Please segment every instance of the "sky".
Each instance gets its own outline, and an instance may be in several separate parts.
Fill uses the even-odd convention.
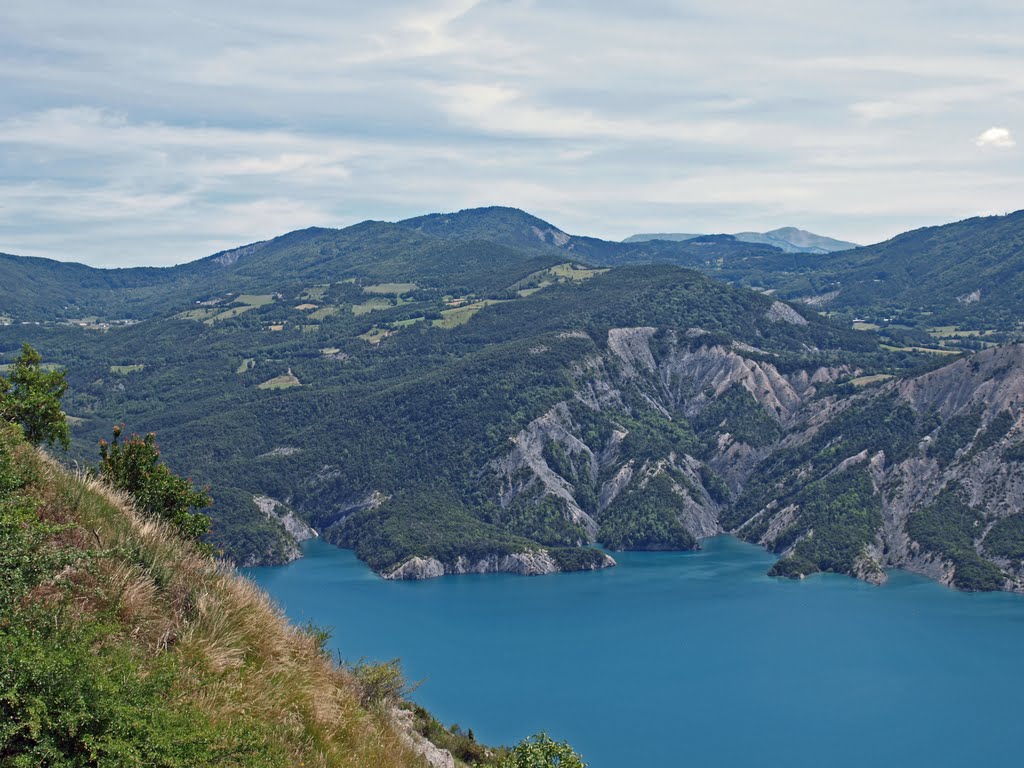
[[[4,0],[0,5],[0,252],[51,257],[102,266],[175,264],[307,226],[343,227],[367,219],[387,220],[485,205],[518,206],[572,233],[619,239],[638,232],[730,232],[796,226],[865,245],[916,227],[1024,209],[1024,5],[1018,0],[700,1],[622,0],[420,0],[416,2],[149,0]]]

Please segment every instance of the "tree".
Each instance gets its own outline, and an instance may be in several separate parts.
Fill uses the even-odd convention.
[[[21,425],[26,439],[33,445],[57,443],[66,450],[69,445],[69,429],[66,417],[61,408],[61,400],[67,388],[66,371],[47,371],[41,368],[41,355],[28,344],[24,344],[20,355],[13,365],[7,377],[0,377],[0,415],[4,420]]]
[[[500,768],[586,768],[586,764],[579,755],[575,753],[567,742],[555,742],[543,732],[523,741],[512,750],[500,763]]]
[[[114,426],[112,441],[100,440],[100,472],[103,478],[113,486],[130,494],[143,514],[167,521],[173,525],[187,538],[197,540],[209,531],[210,521],[208,516],[191,510],[208,508],[213,502],[206,489],[197,490],[190,480],[174,474],[166,464],[161,461],[155,433],[149,433],[143,439],[134,433],[127,441],[121,441],[122,427]]]

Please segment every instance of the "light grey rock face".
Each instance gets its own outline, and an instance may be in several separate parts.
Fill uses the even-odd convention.
[[[435,558],[414,556],[383,576],[387,580],[415,580],[435,578],[446,575],[505,573],[527,576],[537,576],[559,572],[560,568],[547,550],[540,549],[503,555],[493,554],[473,562],[460,555],[454,563],[446,564]],[[615,560],[608,555],[604,555],[601,561],[591,569],[596,569],[615,566]]]
[[[928,550],[910,536],[907,522],[912,514],[930,506],[943,491],[957,487],[967,505],[984,512],[984,522],[974,536],[974,551],[995,563],[1007,573],[1006,589],[1024,591],[1024,569],[1020,563],[1000,562],[985,553],[984,536],[998,520],[1024,511],[1024,464],[1003,459],[1004,451],[1024,444],[1024,345],[1016,344],[990,349],[914,378],[887,383],[875,391],[839,402],[827,401],[805,421],[802,431],[789,435],[783,445],[799,445],[845,409],[877,397],[894,397],[922,414],[937,413],[944,421],[958,416],[977,419],[977,429],[961,438],[962,445],[949,461],[942,464],[928,451],[940,438],[941,428],[923,438],[911,455],[894,462],[882,451],[870,448],[841,458],[827,475],[866,469],[881,507],[882,523],[875,538],[855,564],[853,575],[874,583],[885,581],[884,568],[904,568],[952,586],[956,565],[945,556]],[[771,547],[782,531],[799,518],[800,509],[769,504],[737,531],[758,530],[767,521],[767,531],[760,536],[760,543]],[[814,477],[811,463],[795,472],[790,484]],[[986,431],[998,421],[999,431],[989,435]]]
[[[783,322],[801,326],[806,326],[809,322],[790,306],[780,301],[775,301],[766,313],[766,318],[771,322]]]
[[[295,541],[300,543],[318,536],[317,532],[297,516],[287,505],[282,502],[267,496],[254,496],[253,500],[263,513],[269,518],[273,518],[280,522],[287,532]]]
[[[434,578],[445,575],[446,571],[444,566],[438,559],[414,556],[382,576],[389,580],[414,580]]]
[[[754,348],[693,345],[707,332],[694,328],[682,336],[670,332],[659,338],[655,354],[656,327],[610,328],[606,354],[590,356],[574,369],[576,407],[581,405],[612,420],[610,435],[599,445],[574,422],[570,402],[559,403],[512,438],[509,452],[490,467],[500,482],[499,502],[504,510],[516,503],[536,503],[548,496],[562,500],[568,520],[579,525],[593,542],[599,528],[598,521],[628,487],[643,488],[656,477],[668,476],[670,489],[678,498],[677,516],[696,539],[720,533],[719,517],[721,509],[706,488],[702,462],[691,456],[677,455],[625,458],[621,450],[630,430],[614,420],[636,415],[635,408],[648,408],[668,419],[694,417],[735,387],[744,390],[773,418],[785,425],[809,417],[804,405],[815,395],[817,386],[856,372],[847,366],[781,373],[772,364],[742,354],[764,355]],[[728,435],[721,435],[718,453],[710,459],[710,467],[736,491],[772,449],[751,447]],[[582,503],[580,493],[582,485],[593,489],[597,502]],[[566,466],[551,466],[551,453],[557,452]]]
[[[391,711],[393,720],[397,726],[404,741],[418,754],[422,757],[431,768],[456,768],[456,764],[450,752],[437,746],[414,729],[414,716],[412,711],[395,707]]]

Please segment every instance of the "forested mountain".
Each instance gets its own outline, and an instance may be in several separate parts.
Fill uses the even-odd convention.
[[[770,245],[789,253],[800,253],[821,254],[851,249],[858,247],[855,243],[835,239],[793,227],[784,227],[762,233],[758,232],[742,232],[731,235],[739,241]],[[701,237],[703,235],[678,233],[653,233],[649,234],[639,234],[628,237],[622,242],[629,243],[656,240],[685,241]]]
[[[909,394],[949,357],[850,327],[849,321],[678,267],[687,263],[737,282],[791,278],[806,256],[727,238],[629,244],[574,237],[518,210],[491,208],[393,223],[367,222],[343,230],[309,229],[165,270],[120,270],[116,276],[90,269],[92,293],[73,306],[130,308],[141,323],[107,329],[93,318],[67,325],[67,304],[46,305],[47,294],[8,312],[17,323],[0,329],[0,349],[9,356],[26,340],[69,371],[68,413],[75,418],[74,456],[88,459],[116,421],[137,432],[156,430],[173,466],[214,487],[214,542],[239,563],[282,562],[298,555],[296,541],[315,534],[352,548],[375,569],[393,579],[500,570],[527,573],[605,567],[613,561],[592,545],[618,549],[693,548],[702,536],[729,530],[787,554],[778,570],[789,575],[829,569],[876,579],[881,565],[906,565],[970,588],[1016,587],[1021,562],[990,548],[989,527],[1009,543],[1000,552],[1014,552],[1014,523],[995,524],[1020,507],[988,505],[974,487],[995,486],[993,465],[1016,484],[1017,404],[989,405],[987,392],[1019,373],[1019,357],[996,348],[970,363],[979,394],[954,410]],[[893,510],[941,503],[951,493],[984,516],[955,554],[976,553],[967,567]],[[901,502],[895,489],[908,461],[938,462],[925,443],[939,443],[980,407],[975,431],[952,438],[976,446],[992,422],[1004,433],[972,454],[956,454]],[[11,258],[12,279],[61,267]],[[964,567],[984,570],[981,581],[962,577]],[[0,286],[0,301],[20,299]]]

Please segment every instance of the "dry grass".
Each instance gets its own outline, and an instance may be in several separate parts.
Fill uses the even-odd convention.
[[[265,593],[226,565],[205,555],[164,524],[141,518],[126,498],[99,481],[70,473],[40,452],[26,457],[35,471],[34,493],[42,499],[40,514],[55,521],[75,523],[61,535],[64,544],[109,553],[76,571],[73,567],[64,577],[77,582],[76,601],[83,611],[102,611],[117,617],[119,631],[136,645],[144,657],[155,659],[164,654],[175,654],[180,669],[174,694],[207,713],[214,722],[234,722],[241,719],[260,723],[280,744],[293,766],[330,766],[391,767],[424,765],[405,743],[386,711],[361,708],[359,682],[332,662],[312,635],[290,624]]]

